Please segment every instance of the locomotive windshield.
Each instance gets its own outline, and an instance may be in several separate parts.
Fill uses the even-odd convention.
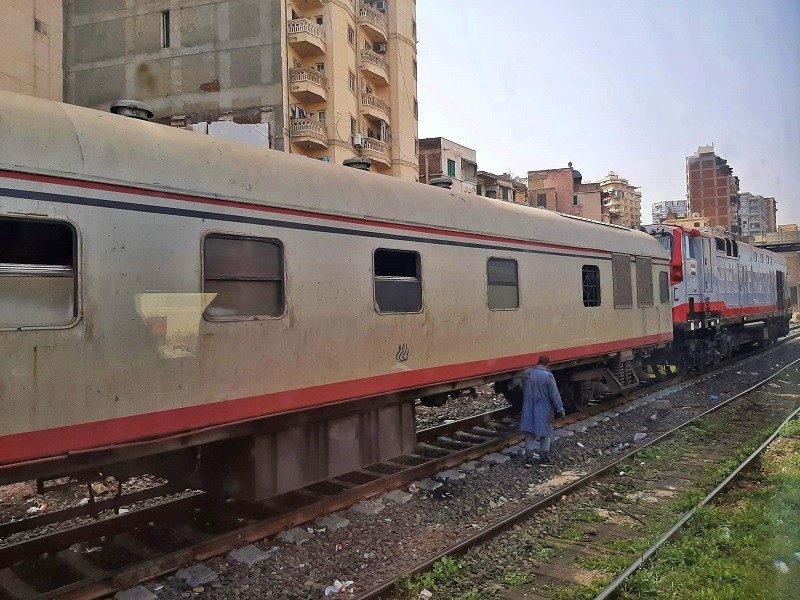
[[[673,237],[671,233],[666,231],[659,231],[651,233],[667,251],[672,254],[673,241]]]

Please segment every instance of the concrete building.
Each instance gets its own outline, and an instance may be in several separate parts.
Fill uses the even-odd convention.
[[[492,198],[523,205],[528,205],[527,192],[527,186],[517,178],[512,177],[508,172],[500,175],[491,173],[486,171],[478,171],[477,176],[477,195]]]
[[[62,0],[0,0],[0,89],[57,101],[62,101],[63,78],[62,63],[63,32]]]
[[[183,126],[226,119],[241,124],[268,124],[271,147],[337,163],[356,156],[370,157],[373,171],[416,180],[419,172],[416,150],[418,105],[416,95],[416,5],[414,0],[196,0],[178,3],[173,0],[107,0],[100,2],[65,0],[65,101],[104,110],[121,97],[147,102],[153,109],[159,122]]]
[[[694,155],[686,158],[687,196],[690,214],[698,213],[710,219],[712,226],[718,226],[734,234],[741,234],[741,225],[739,221],[738,203],[739,179],[733,175],[733,169],[728,165],[726,160],[715,154],[714,145],[699,147]]]
[[[684,199],[680,200],[655,202],[652,208],[652,223],[655,224],[663,223],[666,219],[683,219],[689,216],[688,209],[688,202]]]
[[[767,233],[771,233],[776,231],[776,203],[774,198],[767,198],[747,192],[738,192],[738,215],[741,226],[741,235],[747,237],[762,236]]]
[[[570,162],[567,168],[549,169],[532,171],[528,171],[528,193],[531,206],[544,208],[554,211],[599,221],[603,221],[602,206],[602,191],[599,183],[583,183],[581,173],[573,168]]]
[[[419,181],[424,184],[428,184],[431,179],[445,176],[450,177],[453,181],[452,189],[464,193],[475,194],[477,189],[477,166],[475,150],[441,137],[419,139]]]
[[[638,186],[631,185],[628,180],[619,176],[611,170],[607,176],[599,180],[604,199],[604,208],[607,213],[608,222],[628,227],[637,227],[641,225],[641,192]]]

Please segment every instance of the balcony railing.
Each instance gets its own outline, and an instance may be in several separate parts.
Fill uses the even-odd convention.
[[[381,67],[388,72],[388,63],[384,57],[370,50],[362,49],[360,53],[361,59],[362,61],[374,64]]]
[[[385,30],[387,26],[386,16],[384,14],[368,5],[362,4],[359,6],[358,23],[366,23]]]
[[[365,137],[363,140],[363,149],[368,151],[377,153],[383,155],[388,155],[388,146],[386,143],[373,138]]]
[[[299,18],[301,19],[290,20],[288,26],[288,34],[308,33],[317,37],[324,41],[324,29],[316,23],[306,18]]]
[[[365,92],[361,95],[362,101],[362,105],[375,108],[383,111],[388,115],[390,112],[390,107],[388,103],[381,98]]]
[[[302,119],[292,119],[290,127],[291,135],[294,136],[308,136],[315,137],[323,141],[327,142],[327,138],[324,125],[317,121],[307,118]]]
[[[289,74],[289,79],[290,83],[295,83],[308,82],[315,83],[326,88],[327,82],[326,76],[316,69],[309,67],[301,67],[299,68],[291,68]]]

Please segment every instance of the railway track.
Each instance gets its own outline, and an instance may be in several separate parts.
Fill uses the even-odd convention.
[[[205,492],[185,493],[178,482],[95,502],[89,507],[78,507],[0,525],[0,598],[100,598],[148,579],[166,574],[188,564],[222,554],[238,546],[268,537],[292,526],[306,523],[324,514],[350,506],[362,499],[427,478],[436,473],[501,450],[521,440],[508,409],[500,409],[418,432],[418,444],[414,453],[301,489],[258,506],[218,504]],[[590,412],[608,410],[647,394],[678,384],[674,378],[642,390],[633,395],[599,407],[591,407]],[[68,549],[76,544],[88,544],[109,557],[102,565]],[[31,571],[53,573],[46,581],[31,581]],[[165,494],[179,494],[176,498],[150,506],[144,505]],[[562,426],[587,417],[589,413],[578,413],[560,421]],[[751,352],[724,368],[732,368],[751,357]],[[126,511],[114,512],[124,506]]]
[[[395,593],[399,583],[411,576],[430,571],[440,560],[475,552],[496,541],[503,552],[507,550],[506,544],[497,540],[514,528],[524,528],[525,524],[548,508],[563,503],[564,499],[584,492],[589,488],[615,490],[615,484],[625,477],[625,484],[631,489],[646,489],[661,473],[647,472],[631,481],[630,476],[639,455],[646,449],[652,449],[720,410],[729,409],[755,391],[762,390],[771,381],[790,367],[800,364],[800,359],[796,359],[757,383],[743,390],[717,405],[686,421],[611,462],[553,491],[544,497],[525,506],[467,538],[422,561],[406,572],[358,595],[358,600],[376,600],[397,597]],[[697,509],[709,502],[732,483],[735,479],[769,444],[788,421],[797,417],[800,412],[796,398],[785,401],[789,408],[785,408],[779,419],[780,424],[765,441],[708,494],[690,510],[684,514],[654,543],[597,596],[595,600],[613,598],[621,585],[685,525]],[[595,555],[584,547],[589,544],[577,543],[571,549],[575,552],[559,564],[551,565],[543,564],[535,569],[535,576],[546,581],[543,594],[555,593],[551,582],[563,583],[576,581],[586,575],[585,569],[575,565],[577,557]],[[672,463],[665,468],[668,476],[683,479],[689,490],[698,476],[709,468],[709,463],[723,463],[728,456],[710,440],[704,447],[701,443],[691,449],[693,454],[700,454],[687,462],[697,470],[684,469],[684,465]],[[739,420],[725,432],[725,437],[733,438],[731,446],[741,443],[759,432],[760,426],[752,418],[740,416]],[[664,507],[645,511],[637,517],[657,521],[663,517]],[[538,588],[521,586],[523,592],[538,598]],[[597,535],[596,527],[591,525],[592,535]],[[511,594],[509,598],[524,597]]]

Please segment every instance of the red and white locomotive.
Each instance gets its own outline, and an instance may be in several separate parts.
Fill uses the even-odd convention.
[[[674,334],[673,351],[684,368],[702,368],[730,355],[742,345],[750,343],[767,344],[788,333],[791,311],[786,277],[787,267],[785,259],[778,254],[715,233],[706,228],[687,228],[676,225],[652,225],[645,228],[650,234],[656,236],[670,253],[670,281],[672,288]]]

